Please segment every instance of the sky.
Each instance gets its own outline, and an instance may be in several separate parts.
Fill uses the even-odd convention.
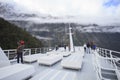
[[[91,19],[97,18],[101,18],[102,20],[102,18],[114,20],[120,20],[120,0],[22,0],[24,1],[20,0],[7,0],[5,1],[12,3],[13,1],[14,3],[14,5],[19,5],[19,9],[20,9],[24,11],[28,11],[44,14],[49,14],[53,16],[79,16],[89,18],[93,18]],[[4,1],[6,0],[3,0]]]
[[[34,11],[46,14],[50,14],[56,16],[72,15],[76,15],[89,16],[98,16],[105,15],[112,16],[119,15],[120,17],[120,0],[23,0],[25,1],[17,0],[11,0],[22,6],[31,11]]]

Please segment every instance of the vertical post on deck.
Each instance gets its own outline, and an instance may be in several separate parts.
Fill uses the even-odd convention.
[[[69,34],[70,46],[70,51],[73,52],[74,52],[74,48],[72,35],[71,29],[73,28],[70,27],[70,23],[69,25]]]

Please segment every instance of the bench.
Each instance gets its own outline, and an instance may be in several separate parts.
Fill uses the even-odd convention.
[[[77,80],[77,77],[75,72],[71,72],[60,70],[50,69],[46,69],[46,70],[38,74],[29,80]]]
[[[72,54],[68,57],[65,59],[61,61],[61,66],[64,68],[77,69],[81,69],[82,67],[83,60],[83,56],[77,53],[74,53]]]
[[[34,74],[35,70],[33,66],[22,64],[17,64],[11,65],[10,62],[5,54],[1,48],[0,49],[0,80],[22,80],[27,78],[33,75],[31,74]]]
[[[50,65],[52,65],[59,61],[63,58],[63,56],[59,54],[58,55],[52,54],[47,56],[41,57],[39,58],[38,61],[39,64]]]

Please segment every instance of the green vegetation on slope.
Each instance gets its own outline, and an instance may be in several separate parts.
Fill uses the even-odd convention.
[[[17,42],[20,40],[24,40],[25,42],[26,49],[27,48],[29,48],[42,47],[42,43],[37,39],[34,37],[33,37],[27,32],[13,24],[12,24],[5,20],[1,18],[0,19],[0,46],[4,49],[12,49],[17,47]]]

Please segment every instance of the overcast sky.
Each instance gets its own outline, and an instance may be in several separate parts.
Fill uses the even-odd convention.
[[[42,13],[54,15],[60,16],[63,15],[78,15],[93,16],[103,16],[101,15],[109,16],[113,16],[117,15],[120,16],[120,0],[22,0],[24,1],[20,0],[12,0],[10,1],[15,1],[16,3],[17,4],[18,4],[25,7],[25,8],[30,10],[32,11],[36,11]]]
[[[97,17],[114,19],[115,20],[120,20],[120,0],[6,0],[8,2],[8,1],[12,3],[13,1],[14,3],[14,5],[18,5],[21,6],[21,9],[30,11],[35,12],[41,13],[44,14],[50,14],[54,16],[67,16],[65,15],[74,16],[78,16],[95,18]],[[6,1],[4,0],[2,0],[4,1]]]

